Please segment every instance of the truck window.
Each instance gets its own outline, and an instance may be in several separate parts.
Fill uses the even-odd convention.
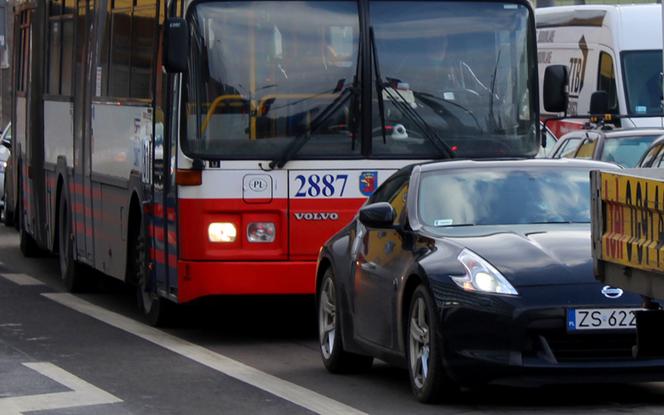
[[[608,94],[608,105],[610,113],[618,114],[617,90],[616,85],[614,65],[612,57],[607,52],[600,52],[599,69],[597,90],[604,91]]]

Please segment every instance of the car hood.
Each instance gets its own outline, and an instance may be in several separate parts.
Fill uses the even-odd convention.
[[[510,226],[508,231],[501,227],[477,227],[461,236],[445,236],[447,240],[462,248],[468,248],[488,261],[502,273],[515,287],[522,286],[554,285],[588,283],[597,283],[593,275],[591,249],[590,226],[586,224],[558,224],[554,225],[524,225]]]

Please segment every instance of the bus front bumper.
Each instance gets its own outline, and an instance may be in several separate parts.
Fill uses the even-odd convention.
[[[273,295],[296,294],[315,294],[316,261],[248,262],[206,261],[187,261],[179,260],[178,265],[178,302],[183,303],[207,296],[222,295]]]

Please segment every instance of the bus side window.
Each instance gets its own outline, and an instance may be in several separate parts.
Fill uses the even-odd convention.
[[[612,57],[607,52],[601,52],[600,55],[599,64],[598,83],[597,90],[605,91],[608,96],[608,105],[610,113],[618,114],[618,110],[617,93],[614,66]]]

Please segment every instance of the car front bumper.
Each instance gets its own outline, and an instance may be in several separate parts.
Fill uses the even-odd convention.
[[[438,340],[442,346],[444,362],[451,376],[461,384],[482,383],[497,380],[504,382],[534,384],[582,382],[650,381],[664,380],[664,349],[661,357],[647,358],[633,358],[633,349],[636,344],[636,330],[613,330],[568,332],[566,313],[569,308],[600,308],[641,307],[641,297],[627,293],[618,299],[608,299],[601,294],[601,284],[592,284],[537,287],[520,287],[518,298],[465,292],[449,284],[440,285],[432,284],[432,290],[440,311],[440,327]]]

